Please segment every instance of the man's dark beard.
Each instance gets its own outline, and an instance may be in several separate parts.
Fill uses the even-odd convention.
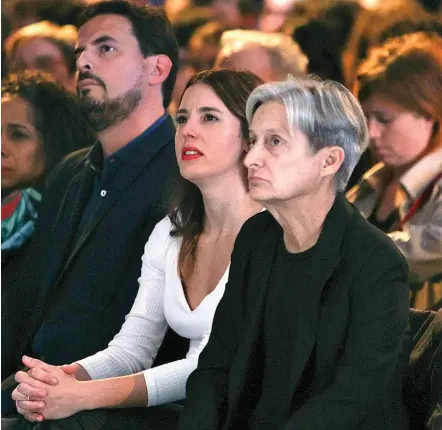
[[[138,106],[141,99],[141,91],[137,88],[133,88],[121,96],[116,98],[102,101],[93,100],[86,95],[80,96],[80,100],[83,111],[92,127],[96,132],[100,132],[112,126],[120,123],[126,119],[136,108]]]

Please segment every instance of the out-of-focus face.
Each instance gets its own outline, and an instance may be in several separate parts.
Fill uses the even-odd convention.
[[[1,184],[2,189],[12,189],[25,188],[32,185],[39,180],[45,170],[45,159],[42,138],[40,134],[33,124],[33,110],[29,103],[22,99],[17,97],[11,98],[5,97],[1,99],[2,112],[1,119],[2,129],[1,133],[2,143],[1,154],[2,158],[1,165],[2,169]]]
[[[274,72],[272,68],[271,60],[267,52],[264,48],[257,46],[244,46],[243,48],[232,53],[228,52],[220,52],[220,53],[216,61],[216,67],[227,68],[238,70],[247,70],[259,76],[263,81],[267,82],[277,80]]]
[[[240,122],[228,109],[211,88],[207,85],[199,83],[187,89],[184,94],[176,116],[177,127],[175,140],[176,154],[181,174],[185,178],[198,185],[202,185],[207,179],[224,177],[235,175],[243,171],[242,161],[244,152],[244,142],[242,136]]]
[[[24,70],[40,70],[51,74],[62,85],[70,91],[74,91],[74,75],[70,73],[68,65],[62,52],[57,45],[49,40],[41,38],[31,38],[20,41],[14,52],[14,56],[11,60],[11,69],[15,72],[20,72]]]
[[[375,94],[362,104],[367,119],[369,134],[371,145],[380,160],[389,166],[398,167],[410,165],[416,161],[427,152],[434,123],[432,120],[418,115],[412,112],[407,112],[395,103]]]
[[[243,162],[248,170],[249,193],[253,199],[262,203],[286,201],[302,196],[315,193],[321,179],[321,171],[322,150],[312,154],[307,137],[300,131],[295,129],[291,134],[285,108],[282,104],[273,101],[262,104],[256,111],[250,125],[250,140],[248,146],[248,152]]]
[[[140,101],[147,96],[148,89],[147,76],[153,66],[149,62],[149,58],[144,58],[133,31],[131,22],[125,17],[113,14],[105,14],[96,16],[85,23],[79,30],[76,50],[77,56],[77,91],[81,100],[85,106],[89,119],[96,131],[100,131],[126,118],[138,105]]]

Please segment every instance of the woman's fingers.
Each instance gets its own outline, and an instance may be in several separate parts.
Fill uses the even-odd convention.
[[[19,402],[19,407],[27,413],[33,412],[37,412],[44,408],[46,404],[41,401],[23,400],[25,401],[17,401],[18,404]]]
[[[23,415],[26,420],[33,422],[42,422],[44,419],[43,415],[42,415],[38,413],[31,412],[26,412],[24,411],[20,412],[19,408],[17,408],[18,412],[22,415]]]
[[[55,385],[58,383],[58,379],[50,372],[47,371],[47,368],[36,367],[31,369],[27,372],[30,377],[37,380],[50,385]]]
[[[43,416],[37,413],[28,413],[30,414],[25,414],[24,416],[28,421],[35,422],[41,422],[44,420]]]
[[[45,390],[40,388],[36,388],[24,382],[20,383],[12,393],[12,398],[17,401],[28,400],[28,396],[34,400],[39,400],[44,398],[47,394]]]

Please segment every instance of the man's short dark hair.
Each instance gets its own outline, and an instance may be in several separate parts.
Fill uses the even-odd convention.
[[[162,54],[166,55],[170,58],[172,65],[169,75],[162,85],[163,103],[165,109],[169,105],[179,65],[179,61],[178,46],[170,23],[163,9],[147,5],[143,7],[139,7],[133,4],[123,0],[115,0],[113,1],[104,1],[93,4],[87,8],[81,16],[77,26],[80,27],[93,18],[99,15],[108,14],[113,14],[123,16],[131,22],[133,31],[143,56],[145,57]]]

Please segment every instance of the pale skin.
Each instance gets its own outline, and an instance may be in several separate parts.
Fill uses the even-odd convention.
[[[176,151],[181,173],[184,177],[197,185],[202,194],[205,210],[205,216],[202,233],[199,238],[194,269],[189,277],[184,280],[186,297],[190,308],[195,309],[207,295],[213,291],[228,266],[235,239],[244,221],[262,209],[261,205],[252,200],[248,193],[242,164],[244,143],[241,135],[239,120],[232,115],[210,88],[205,85],[196,84],[187,90],[181,103],[176,138]],[[85,369],[76,363],[59,367],[49,365],[39,360],[23,356],[23,363],[31,369],[27,372],[17,372],[16,379],[19,384],[11,396],[16,402],[18,412],[31,421],[41,421],[45,419],[58,419],[70,416],[82,410],[136,406],[145,406],[148,402],[148,395],[143,373],[100,380],[91,380]],[[187,144],[197,148],[204,154],[196,160],[184,161],[181,155]],[[230,130],[227,137],[222,130]]]
[[[299,253],[307,250],[315,245],[320,235],[325,218],[334,202],[335,194],[334,178],[344,160],[345,155],[341,147],[334,146],[326,147],[314,154],[310,152],[308,140],[299,130],[290,131],[284,106],[276,102],[267,102],[260,106],[254,115],[250,128],[251,139],[248,153],[245,159],[245,165],[248,169],[250,195],[256,200],[261,202],[283,228],[286,249],[292,253]]]

